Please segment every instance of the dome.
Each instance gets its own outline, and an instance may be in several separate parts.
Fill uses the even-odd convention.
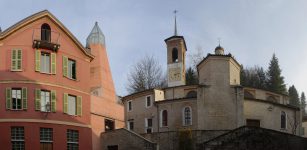
[[[215,54],[218,55],[224,55],[224,48],[219,45],[215,48]]]

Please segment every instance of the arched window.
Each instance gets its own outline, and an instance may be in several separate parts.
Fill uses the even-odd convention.
[[[283,110],[281,113],[281,129],[286,129],[287,119],[287,117],[286,119],[287,115]]]
[[[192,125],[192,112],[191,107],[184,107],[183,112],[183,125],[185,126]]]
[[[162,127],[167,126],[168,126],[168,115],[167,110],[162,110],[161,113],[161,125]]]
[[[50,42],[51,40],[51,29],[49,25],[45,23],[41,26],[41,39],[42,41],[46,41]]]
[[[197,96],[197,92],[195,91],[189,91],[186,96],[188,98],[196,98]]]
[[[174,62],[178,62],[178,52],[177,48],[173,48],[172,53],[172,61]]]

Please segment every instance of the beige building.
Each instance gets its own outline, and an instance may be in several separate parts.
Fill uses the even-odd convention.
[[[197,66],[199,82],[197,85],[185,85],[185,62],[186,44],[183,36],[175,35],[165,40],[167,47],[168,83],[168,87],[161,89],[152,89],[128,95],[123,98],[125,109],[125,114],[126,128],[140,134],[147,134],[159,132],[176,131],[185,128],[193,130],[212,130],[216,131],[227,130],[232,130],[244,125],[255,126],[298,135],[301,125],[300,109],[296,107],[289,105],[289,96],[258,89],[240,86],[240,65],[231,54],[224,54],[224,49],[220,46],[216,47],[215,52],[206,56]]]

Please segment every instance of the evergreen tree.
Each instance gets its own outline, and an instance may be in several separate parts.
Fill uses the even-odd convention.
[[[266,74],[265,73],[262,67],[260,67],[256,66],[252,68],[248,68],[244,69],[241,64],[241,68],[242,67],[240,74],[241,80],[241,85],[249,87],[257,88],[261,89],[265,89]]]
[[[256,67],[256,69],[255,67],[258,78],[258,83],[257,88],[262,89],[266,89],[266,75],[263,68],[261,67]]]
[[[281,76],[281,70],[278,63],[278,58],[273,53],[272,59],[271,59],[267,73],[267,79],[266,86],[268,90],[273,92],[285,94],[286,92],[286,87],[284,82],[284,78],[285,77]]]
[[[306,106],[306,98],[304,92],[302,92],[301,95],[300,99],[301,101],[301,106],[303,113],[303,115],[306,115],[306,110],[305,112]]]
[[[191,68],[193,67],[189,67],[186,71],[186,85],[193,85],[198,84],[198,79],[196,71],[193,69]]]
[[[288,91],[289,95],[290,104],[294,106],[295,106],[299,107],[300,105],[300,101],[298,93],[294,85],[290,86]]]

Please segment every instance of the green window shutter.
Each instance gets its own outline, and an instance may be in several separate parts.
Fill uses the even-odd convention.
[[[19,50],[15,50],[17,51],[17,55],[16,66],[15,68],[18,70],[21,70],[22,68],[22,50],[21,49],[17,49]]]
[[[16,64],[17,66],[16,62],[17,54],[15,49],[13,49],[11,53],[11,69],[12,71],[16,70]]]
[[[56,91],[52,90],[51,93],[51,110],[52,112],[56,112]]]
[[[83,97],[79,96],[77,98],[77,115],[80,116],[82,115],[82,98]]]
[[[28,107],[27,102],[27,88],[23,87],[25,88],[22,88],[22,104],[23,102],[22,106],[23,104],[23,109],[26,110],[27,110],[27,105]]]
[[[66,93],[64,93],[63,104],[63,113],[67,113],[68,109],[68,94]]]
[[[41,109],[41,100],[40,102],[41,98],[41,90],[39,89],[35,89],[35,109],[36,111],[40,111]]]
[[[6,88],[6,109],[11,109],[11,99],[12,97],[11,92],[11,88]]]
[[[36,50],[35,53],[35,71],[40,72],[40,63],[41,51],[40,50]]]
[[[63,62],[62,60],[63,66],[63,76],[67,77],[68,75],[68,57],[64,56],[63,57]]]
[[[51,72],[52,74],[56,74],[56,53],[51,53]]]

